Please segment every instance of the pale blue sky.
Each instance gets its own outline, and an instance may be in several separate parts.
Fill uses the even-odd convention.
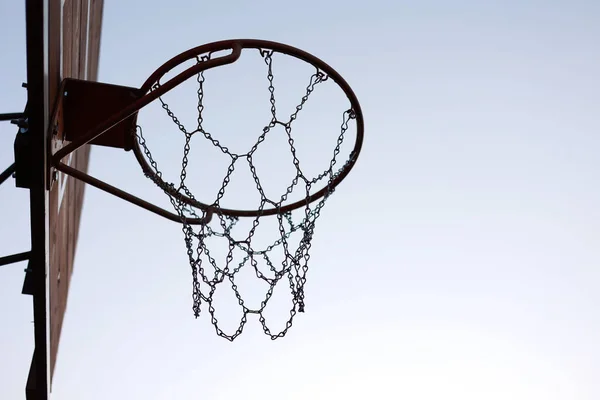
[[[358,165],[328,203],[316,229],[307,287],[307,312],[299,316],[287,337],[272,343],[254,320],[233,344],[215,336],[206,314],[196,321],[191,313],[191,284],[180,227],[92,188],[87,190],[71,291],[54,380],[53,400],[98,399],[382,399],[449,400],[494,399],[595,400],[600,398],[600,313],[599,187],[600,31],[600,3],[592,1],[485,1],[417,1],[189,2],[106,2],[99,81],[138,87],[164,61],[190,47],[220,39],[248,37],[280,41],[311,51],[339,70],[355,89],[365,113],[366,140]],[[25,264],[0,267],[0,399],[22,399],[33,347],[32,300],[20,294]],[[26,101],[20,83],[25,80],[24,6],[0,1],[0,35],[3,55],[0,104],[2,112],[19,111]],[[105,149],[93,149],[89,172],[160,203],[164,200],[160,192],[146,181],[131,154]],[[28,196],[10,183],[0,186],[0,255],[29,249]],[[0,170],[12,162],[13,125],[0,125]],[[230,118],[231,129],[246,127],[244,118]],[[170,144],[165,135],[157,149]]]

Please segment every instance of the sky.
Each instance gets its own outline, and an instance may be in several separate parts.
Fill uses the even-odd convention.
[[[63,328],[51,399],[309,399],[501,399],[590,400],[600,398],[599,290],[600,178],[599,160],[600,54],[598,47],[600,4],[593,1],[395,1],[213,2],[147,1],[106,2],[98,80],[138,88],[157,67],[178,53],[201,44],[228,38],[261,38],[286,43],[314,53],[338,70],[355,90],[365,117],[365,143],[356,167],[328,201],[316,226],[306,292],[307,307],[284,338],[272,342],[252,317],[242,335],[232,343],[216,336],[205,309],[197,320],[191,310],[191,278],[180,227],[93,188],[87,188],[68,307]],[[265,100],[264,64],[248,71],[241,67],[207,73],[207,123],[218,137],[240,146],[250,143],[269,102],[252,102],[252,96]],[[32,299],[21,294],[25,263],[0,267],[0,399],[22,399],[33,347]],[[3,59],[0,87],[0,108],[4,113],[22,110],[26,97],[20,85],[26,78],[24,6],[0,1],[0,31]],[[111,149],[93,148],[89,173],[168,207],[164,194],[145,179],[132,154]],[[0,255],[29,250],[28,193],[7,182],[0,187]],[[339,123],[344,102],[327,91],[306,114],[304,153],[307,166],[332,152],[330,124]],[[139,113],[162,164],[172,175],[180,165],[181,136],[159,111]],[[276,84],[282,94],[282,112],[290,108],[309,76],[282,61]],[[191,151],[199,196],[206,195],[217,172],[217,160]],[[0,125],[0,170],[13,161],[14,125]],[[275,149],[261,171],[276,180],[286,171]],[[227,327],[235,326],[235,315],[229,302],[219,316]],[[232,189],[232,202],[252,201],[242,185]],[[274,325],[287,314],[285,298],[273,312]],[[183,95],[173,97],[174,104],[195,108]]]

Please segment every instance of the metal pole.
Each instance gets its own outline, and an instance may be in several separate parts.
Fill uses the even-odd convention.
[[[25,252],[11,255],[10,256],[0,257],[0,266],[1,266],[18,262],[28,260],[31,254],[30,250],[29,252]]]
[[[15,120],[23,118],[25,118],[25,114],[21,112],[22,113],[8,113],[0,114],[0,121],[8,121]]]
[[[15,169],[15,164],[13,163],[12,165],[8,167],[5,171],[0,174],[0,185],[3,183],[14,173]]]
[[[44,120],[44,108],[46,92],[44,86],[44,37],[45,31],[44,14],[46,8],[43,0],[25,0],[25,10],[27,47],[26,51],[27,59],[28,104],[27,108],[29,131],[32,140],[30,152],[31,162],[29,166],[31,174],[30,199],[31,247],[30,266],[32,270],[34,331],[35,349],[32,364],[33,373],[28,380],[25,392],[28,400],[47,400],[49,389],[47,349],[46,278],[45,264],[46,238],[45,181],[46,171],[45,166],[46,148]]]

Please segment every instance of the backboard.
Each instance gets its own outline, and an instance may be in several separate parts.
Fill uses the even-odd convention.
[[[97,79],[103,9],[103,0],[26,0],[28,111],[30,133],[35,141],[32,145],[35,163],[32,167],[31,203],[32,249],[31,266],[39,271],[45,271],[43,282],[40,272],[36,274],[34,296],[35,338],[36,348],[27,386],[27,398],[44,399],[48,397],[58,351],[61,332],[75,255],[84,193],[85,184],[60,174],[52,185],[48,178],[53,172],[49,170],[47,152],[53,145],[52,141],[60,139],[49,134],[49,120],[53,111],[61,81],[66,78],[93,80]],[[89,155],[89,147],[85,146],[70,156],[65,162],[80,170],[87,170]]]

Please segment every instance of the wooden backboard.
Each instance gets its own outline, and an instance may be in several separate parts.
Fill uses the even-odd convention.
[[[52,111],[60,83],[65,78],[74,78],[90,80],[97,80],[103,0],[49,0],[50,5],[49,9],[48,72],[48,113]],[[49,257],[48,261],[49,295],[50,357],[49,364],[51,378],[55,366],[62,324],[67,303],[70,278],[72,274],[85,186],[83,182],[75,180],[65,175],[59,174],[57,183],[52,186],[48,194],[49,236]],[[90,148],[86,146],[69,156],[66,162],[79,170],[87,170]]]
[[[34,179],[31,188],[32,251],[31,264],[36,273],[33,287],[36,348],[27,387],[27,398],[44,399],[48,398],[59,346],[60,335],[67,304],[70,280],[73,270],[85,185],[69,177],[58,174],[56,182],[50,185],[48,178],[52,172],[48,164],[47,152],[57,138],[49,134],[48,122],[55,105],[61,81],[66,78],[97,80],[103,9],[103,0],[26,0],[27,59],[28,93],[28,112],[30,132],[34,141],[32,146]],[[89,156],[89,147],[85,146],[70,156],[65,162],[82,171],[87,171]]]

